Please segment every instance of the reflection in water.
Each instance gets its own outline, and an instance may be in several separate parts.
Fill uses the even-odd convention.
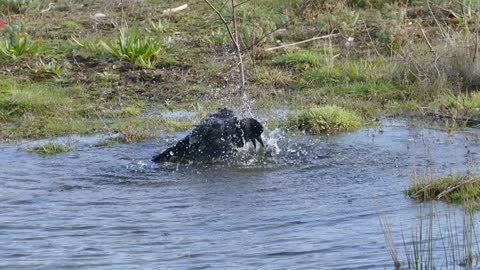
[[[412,127],[396,121],[381,126],[335,136],[282,135],[279,130],[267,132],[264,137],[268,147],[257,151],[252,148],[242,150],[235,159],[228,162],[196,164],[153,164],[150,157],[170,143],[162,139],[135,144],[110,147],[95,147],[92,138],[76,138],[79,151],[51,156],[41,156],[23,151],[16,146],[4,145],[0,147],[0,252],[0,269],[56,269],[60,268],[113,269],[304,269],[384,269],[393,266],[377,219],[380,209],[388,217],[395,237],[411,230],[417,219],[417,205],[402,194],[414,171],[421,173],[427,169],[435,174],[466,170],[467,159],[477,160],[479,148],[474,133],[448,135],[440,130]],[[435,204],[439,211],[448,211],[443,204]],[[179,138],[184,134],[173,135]]]

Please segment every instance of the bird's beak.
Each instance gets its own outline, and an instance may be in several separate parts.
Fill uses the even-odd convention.
[[[260,143],[262,147],[264,147],[264,143],[261,137],[262,136],[260,136],[256,138],[252,138],[251,140],[255,149],[256,149],[256,140]]]

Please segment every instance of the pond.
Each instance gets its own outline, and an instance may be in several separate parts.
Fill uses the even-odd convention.
[[[449,134],[443,129],[417,123],[384,119],[380,125],[334,136],[311,136],[303,134],[283,134],[279,131],[267,131],[264,138],[267,143],[267,150],[242,152],[239,158],[229,163],[203,164],[154,164],[149,159],[187,133],[164,134],[157,139],[134,144],[103,147],[93,146],[99,137],[69,137],[77,147],[76,151],[50,156],[44,156],[28,152],[18,145],[2,144],[0,151],[0,268],[7,269],[394,269],[379,222],[380,212],[387,217],[398,248],[403,250],[401,234],[411,235],[418,221],[419,205],[404,195],[403,190],[410,184],[414,171],[421,175],[427,171],[434,175],[466,171],[471,163],[477,161],[480,147],[477,130]],[[458,212],[458,208],[435,203],[438,213]]]

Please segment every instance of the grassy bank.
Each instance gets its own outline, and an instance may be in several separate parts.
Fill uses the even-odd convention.
[[[73,133],[84,134],[109,131],[123,132],[126,141],[134,141],[151,135],[134,136],[128,135],[131,126],[119,122],[138,121],[146,123],[144,114],[152,108],[213,108],[224,105],[229,98],[242,98],[243,92],[238,90],[239,80],[237,57],[224,25],[204,1],[190,3],[187,9],[173,13],[164,11],[180,4],[176,1],[145,0],[141,3],[133,1],[84,1],[77,3],[58,1],[47,11],[48,1],[24,1],[18,5],[0,4],[0,19],[7,25],[0,27],[0,138],[7,139],[49,137]],[[236,9],[238,28],[247,80],[245,92],[262,108],[280,105],[294,108],[335,105],[369,119],[387,113],[422,116],[426,113],[459,119],[476,118],[480,110],[479,97],[476,93],[479,81],[475,23],[479,18],[476,1],[460,4],[447,1],[414,1],[407,4],[394,1],[269,1],[247,1]],[[326,35],[330,37],[267,51],[276,46],[288,45]],[[231,10],[225,6],[220,13],[230,21]],[[160,121],[155,129],[168,127],[169,121]],[[221,1],[211,1],[216,7],[221,8]]]

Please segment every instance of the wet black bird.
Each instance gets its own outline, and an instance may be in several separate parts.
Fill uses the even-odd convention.
[[[211,114],[199,124],[195,126],[191,133],[171,147],[159,154],[153,157],[152,161],[157,162],[184,162],[200,160],[204,161],[221,158],[228,157],[235,153],[236,149],[244,146],[247,141],[251,141],[256,149],[256,140],[263,146],[264,146],[261,136],[264,127],[256,120],[252,118],[246,118],[239,121],[231,110],[225,108],[219,110],[215,113]]]

